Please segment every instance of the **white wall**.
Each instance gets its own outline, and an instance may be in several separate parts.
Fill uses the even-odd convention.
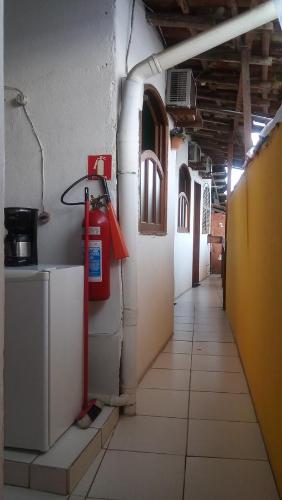
[[[21,88],[29,100],[29,110],[44,147],[46,162],[46,208],[51,214],[50,223],[39,228],[39,262],[44,263],[58,263],[71,264],[80,263],[82,259],[80,243],[83,207],[65,207],[60,202],[60,195],[70,183],[86,174],[87,154],[108,153],[113,155],[114,179],[111,185],[111,192],[116,198],[115,175],[116,164],[117,90],[115,65],[114,1],[72,0],[49,1],[43,0],[8,0],[6,4],[5,27],[6,52],[5,57],[5,84]],[[40,160],[38,148],[22,109],[13,105],[14,93],[9,91],[6,95],[6,152],[7,162],[6,185],[6,205],[40,207]],[[113,263],[111,271],[111,297],[108,301],[92,304],[90,316],[90,340],[91,388],[111,392],[117,392],[121,336],[120,332],[121,316],[120,263]],[[83,199],[83,184],[69,197],[75,199]]]
[[[204,185],[208,182],[210,186],[210,181],[204,180],[199,176],[197,172],[189,168],[191,180],[190,216],[190,229],[189,233],[183,233],[177,232],[178,206],[178,188],[179,170],[182,164],[188,165],[188,152],[189,142],[185,142],[176,153],[175,184],[175,191],[174,195],[175,205],[175,231],[174,254],[174,297],[177,298],[192,287],[193,242],[194,218],[194,182],[201,184],[201,194],[203,195]],[[210,262],[210,247],[207,243],[207,235],[202,233],[202,196],[201,199],[201,216],[200,241],[199,277],[200,281],[206,278],[209,274]]]
[[[4,287],[3,264],[4,260],[3,249],[4,232],[3,221],[4,195],[4,117],[3,100],[4,102],[3,89],[3,52],[4,48],[3,41],[3,0],[0,0],[0,498],[3,498],[3,355],[4,333]]]
[[[141,377],[167,340],[172,332],[173,292],[173,245],[174,223],[174,203],[173,199],[174,187],[174,154],[169,156],[168,169],[169,174],[168,183],[168,212],[167,235],[162,237],[143,235],[137,235],[138,255],[138,299],[137,376]],[[143,59],[154,53],[161,51],[163,47],[159,35],[146,21],[143,3],[137,0],[135,7],[134,20],[131,44],[128,60],[129,69]],[[125,54],[129,37],[130,17],[131,13],[128,7],[132,3],[125,0],[121,0],[117,4],[116,34],[118,51],[117,60],[119,64],[117,70],[122,77],[125,72]],[[156,87],[163,99],[165,94],[165,74],[161,74],[147,81]]]

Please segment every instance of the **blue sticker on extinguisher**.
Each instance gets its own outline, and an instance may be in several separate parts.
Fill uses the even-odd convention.
[[[101,282],[102,280],[102,241],[100,240],[96,240],[94,241],[90,241],[89,244],[89,282]]]

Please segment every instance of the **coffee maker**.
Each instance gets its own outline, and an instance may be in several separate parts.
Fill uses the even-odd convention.
[[[5,215],[5,227],[7,231],[5,238],[5,266],[18,266],[35,265],[38,263],[37,248],[37,233],[38,209],[14,207],[7,207],[4,209]]]

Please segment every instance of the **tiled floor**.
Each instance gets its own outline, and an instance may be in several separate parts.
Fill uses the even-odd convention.
[[[279,500],[247,385],[230,328],[221,307],[220,280],[212,276],[199,287],[188,292],[176,303],[175,311],[174,335],[140,383],[137,396],[137,417],[121,417],[113,434],[69,499],[74,500],[92,499],[123,500]],[[6,487],[5,500],[58,500],[66,497],[10,487]]]

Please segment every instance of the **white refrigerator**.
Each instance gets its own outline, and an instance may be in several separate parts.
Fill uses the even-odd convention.
[[[74,421],[81,408],[82,398],[83,352],[83,266],[63,266],[39,265],[19,268],[5,268],[5,326],[4,411],[5,419],[4,430],[5,446],[32,450],[47,451]]]

